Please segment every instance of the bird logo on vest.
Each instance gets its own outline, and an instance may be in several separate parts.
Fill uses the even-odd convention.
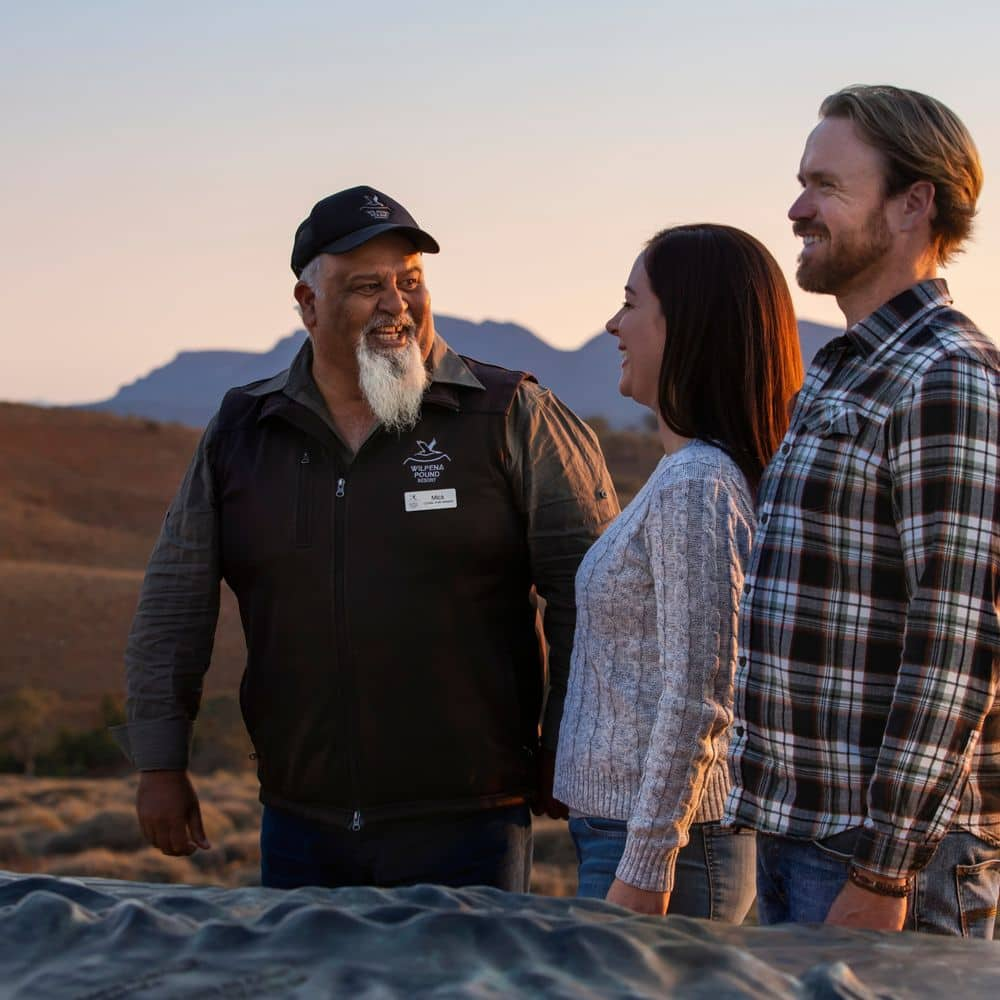
[[[445,468],[445,463],[451,461],[450,456],[437,449],[437,443],[436,438],[428,442],[417,439],[418,451],[404,460],[403,464],[409,468],[416,482],[420,484],[428,484],[436,482]]]

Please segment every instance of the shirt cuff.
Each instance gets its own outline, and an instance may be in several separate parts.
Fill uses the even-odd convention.
[[[852,861],[857,867],[886,878],[907,878],[927,865],[934,853],[938,843],[917,843],[895,839],[872,828],[865,827],[860,831],[855,847]]]
[[[626,840],[625,850],[616,871],[616,877],[621,881],[635,888],[658,892],[672,892],[674,885],[674,874],[679,847],[669,850],[665,853],[661,845],[631,837]]]
[[[168,719],[133,723],[110,728],[111,734],[117,744],[137,770],[187,770],[193,729],[192,723],[185,719]]]

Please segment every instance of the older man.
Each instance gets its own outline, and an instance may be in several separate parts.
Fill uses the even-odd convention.
[[[949,109],[924,94],[883,86],[846,88],[823,101],[820,121],[807,140],[799,171],[802,191],[788,213],[804,245],[796,277],[805,290],[836,296],[848,329],[819,351],[806,377],[785,440],[765,474],[758,495],[759,524],[741,606],[734,754],[736,782],[727,818],[758,831],[758,905],[763,922],[812,921],[876,929],[912,929],[992,937],[1000,885],[1000,453],[1000,352],[953,304],[937,269],[958,253],[970,230],[982,179],[977,151],[965,127]]]
[[[297,230],[292,256],[297,301],[310,337],[286,372],[229,392],[202,439],[152,555],[127,650],[128,722],[119,736],[141,774],[136,809],[147,839],[168,854],[186,854],[207,844],[194,791],[187,774],[189,740],[211,647],[222,577],[239,599],[248,652],[240,702],[254,748],[264,808],[261,880],[271,886],[434,883],[527,890],[531,855],[529,796],[539,809],[550,809],[551,774],[574,622],[573,581],[579,559],[618,508],[594,434],[532,376],[456,356],[435,332],[421,256],[439,247],[399,203],[371,187],[356,187],[321,200]],[[545,597],[552,683],[538,752],[543,673],[530,589]]]

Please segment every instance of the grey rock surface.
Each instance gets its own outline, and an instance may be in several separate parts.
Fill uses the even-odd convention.
[[[0,997],[105,1000],[114,998],[239,997],[634,997],[753,998],[779,1000],[786,998],[995,997],[1000,993],[1000,944],[928,937],[839,931],[819,927],[733,928],[677,917],[639,917],[605,903],[506,894],[490,889],[451,890],[430,886],[395,889],[303,889],[290,892],[253,888],[232,890],[0,873]]]

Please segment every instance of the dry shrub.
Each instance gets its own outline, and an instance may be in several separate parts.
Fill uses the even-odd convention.
[[[575,868],[568,869],[564,866],[543,863],[534,863],[532,870],[531,881],[531,892],[537,895],[567,897],[575,895],[577,887],[577,882]]]
[[[226,886],[239,887],[260,886],[260,869],[259,864],[233,867],[227,870],[226,877]]]
[[[213,799],[235,799],[249,803],[257,800],[259,788],[256,773],[252,770],[242,770],[238,772],[222,771],[215,771],[207,775],[199,775],[196,779],[196,785],[200,795]]]
[[[24,861],[26,856],[25,846],[21,836],[17,831],[3,830],[0,834],[0,865],[9,866],[16,866]]]
[[[260,856],[259,833],[251,831],[233,833],[221,845],[225,854],[227,863],[248,864],[259,866]]]
[[[577,856],[566,822],[542,817],[535,819],[533,826],[534,858],[538,862],[560,866],[567,865],[575,867],[577,863]]]
[[[233,829],[240,831],[249,830],[256,830],[260,827],[261,813],[261,807],[258,801],[249,801],[233,798],[224,798],[214,802],[218,810],[228,817]]]
[[[7,829],[36,833],[50,833],[63,830],[65,825],[56,812],[49,808],[32,804],[25,804],[8,811],[2,815],[3,827]]]
[[[227,866],[227,859],[225,849],[217,843],[209,850],[196,850],[190,857],[191,864],[199,871],[206,874],[219,875]]]
[[[92,801],[72,795],[67,795],[54,806],[59,817],[67,827],[74,826],[81,823],[94,816],[96,804]]]
[[[575,894],[577,886],[577,859],[576,852],[565,822],[542,817],[535,820],[533,829],[534,857],[531,886],[533,893],[550,896],[570,896]]]
[[[196,884],[203,883],[205,879],[199,878],[189,859],[164,855],[154,848],[148,847],[131,858],[135,872],[132,878],[138,881],[162,883],[179,883]]]
[[[105,848],[97,848],[47,861],[43,869],[47,874],[70,877],[95,877],[157,883],[181,883],[196,884],[200,881],[186,859],[165,856],[151,848],[138,853],[128,854],[109,850]]]
[[[210,841],[219,840],[233,831],[234,825],[229,816],[218,808],[212,801],[202,797],[200,801],[200,807],[204,828]]]
[[[32,803],[49,808],[59,807],[65,800],[67,796],[79,792],[80,788],[74,789],[68,782],[41,778],[37,780],[37,786],[25,790],[25,795]]]
[[[4,788],[3,794],[0,794],[0,821],[6,822],[4,814],[10,811],[24,806],[26,803],[25,797],[16,790],[9,792]]]
[[[54,876],[111,878],[128,880],[136,878],[133,856],[112,851],[105,848],[97,848],[74,854],[46,860],[43,865],[43,871]]]
[[[134,851],[140,849],[145,842],[133,811],[117,808],[103,811],[80,823],[70,830],[53,834],[46,846],[48,854],[75,854],[93,849],[104,848],[121,851]]]

